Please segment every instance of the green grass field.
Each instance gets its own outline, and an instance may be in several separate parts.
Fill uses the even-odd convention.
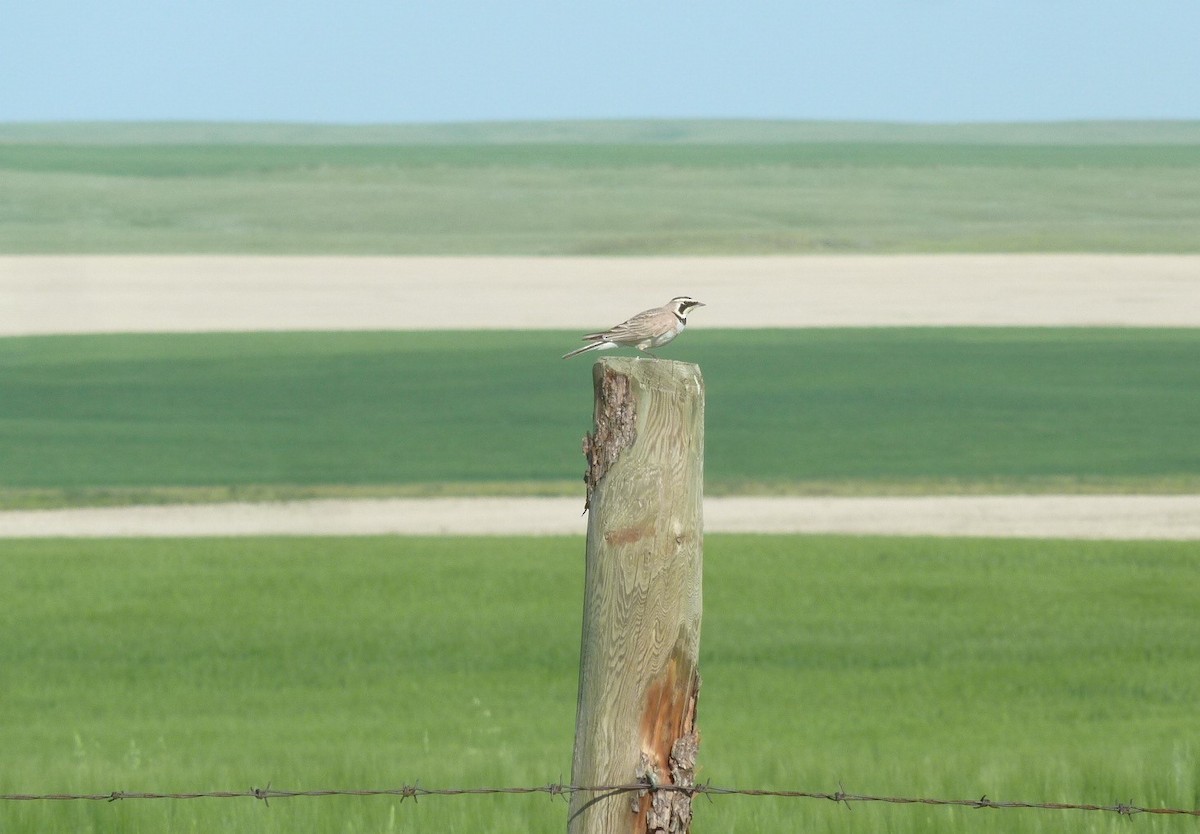
[[[0,792],[75,792],[288,789],[534,785],[569,779],[577,676],[583,539],[373,539],[0,541],[0,688],[4,693]],[[707,542],[699,778],[724,786],[793,788],[975,799],[1200,806],[1200,751],[1194,734],[1200,671],[1196,544],[738,536],[709,536]],[[8,834],[55,831],[161,832],[561,831],[567,814],[563,803],[538,796],[434,798],[401,805],[389,798],[237,800],[0,803],[0,828]],[[1076,812],[986,811],[858,805],[851,810],[818,801],[720,798],[698,803],[696,831],[1127,831],[1129,820]],[[1138,832],[1194,831],[1194,820],[1141,817]]]
[[[578,334],[547,332],[164,335],[13,338],[0,340],[0,368],[5,380],[0,415],[0,506],[22,506],[345,494],[572,493],[584,469],[579,440],[591,426],[592,389],[589,362],[559,360]],[[856,330],[698,331],[662,353],[700,362],[707,384],[706,478],[709,492],[842,493],[1049,491],[1190,491],[1200,486],[1200,331],[1143,329],[869,329]]]
[[[548,254],[581,255],[849,252],[1200,252],[1200,123],[947,126],[756,123],[633,122],[528,125],[305,128],[294,126],[164,125],[0,126],[0,253],[145,253]]]

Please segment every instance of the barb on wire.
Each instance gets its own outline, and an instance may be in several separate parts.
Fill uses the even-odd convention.
[[[579,786],[560,783],[523,787],[426,788],[416,784],[380,789],[333,789],[283,790],[272,788],[270,781],[265,788],[251,788],[245,791],[203,791],[180,793],[163,793],[116,790],[105,793],[18,793],[0,794],[0,801],[76,801],[179,800],[245,798],[260,800],[269,807],[269,800],[305,797],[365,797],[390,796],[417,801],[419,797],[440,796],[545,794],[568,799],[578,792],[609,796],[648,791],[684,792],[691,796],[733,796],[822,799],[852,808],[851,803],[876,803],[998,809],[1070,810],[1115,813],[1124,817],[1140,814],[1173,815],[1200,817],[1200,809],[1137,806],[1132,801],[1103,805],[1080,803],[1011,801],[992,800],[985,794],[978,799],[950,799],[919,797],[883,796],[848,793],[841,784],[836,792],[795,790],[727,788],[705,783],[689,786],[667,785],[651,786],[643,782],[615,785]]]

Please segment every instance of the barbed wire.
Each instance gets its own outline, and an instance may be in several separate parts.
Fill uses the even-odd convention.
[[[303,797],[367,797],[390,796],[417,801],[422,797],[441,796],[544,794],[567,799],[577,793],[590,793],[608,796],[659,791],[686,793],[692,795],[822,799],[852,808],[852,803],[875,803],[959,807],[975,809],[1035,809],[1039,810],[1108,812],[1126,816],[1145,814],[1200,817],[1200,809],[1140,806],[1133,803],[1116,802],[1109,805],[1057,802],[1000,801],[991,799],[985,794],[978,799],[949,799],[922,797],[885,796],[849,793],[840,788],[835,792],[792,790],[727,788],[704,783],[692,786],[660,785],[654,786],[644,783],[592,786],[580,786],[555,783],[526,787],[427,788],[418,783],[397,788],[375,789],[280,790],[270,786],[236,791],[164,792],[114,791],[107,793],[20,793],[0,794],[0,801],[80,801],[173,800],[251,798],[270,806],[270,800]]]

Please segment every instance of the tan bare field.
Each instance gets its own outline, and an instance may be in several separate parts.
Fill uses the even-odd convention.
[[[933,496],[911,497],[734,497],[705,499],[705,532],[835,533],[839,534],[1022,537],[1043,538],[1200,540],[1200,496]],[[325,500],[252,504],[220,504],[114,508],[87,508],[0,512],[0,537],[240,536],[260,535],[583,535],[587,525],[580,498],[468,498]]]
[[[1200,255],[944,255],[638,258],[128,256],[0,256],[0,336],[65,333],[301,330],[548,329],[594,329],[680,294],[690,294],[709,305],[695,321],[700,327],[966,326],[1200,326]]]

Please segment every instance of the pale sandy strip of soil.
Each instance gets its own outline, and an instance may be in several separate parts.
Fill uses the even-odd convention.
[[[824,533],[1056,538],[1200,540],[1200,496],[934,496],[930,497],[826,498],[709,498],[704,505],[706,532]],[[448,498],[434,499],[326,500],[261,504],[227,504],[0,512],[0,537],[240,536],[257,535],[370,535],[389,534],[460,535],[506,534],[521,535],[585,534],[587,519],[581,515],[581,498]]]
[[[922,325],[1065,325],[1200,326],[1200,255],[944,255],[655,258],[100,256],[0,256],[0,336],[55,333],[498,328],[564,328],[588,330],[611,324],[678,294],[689,294],[709,304],[693,319],[697,327],[903,326]]]

